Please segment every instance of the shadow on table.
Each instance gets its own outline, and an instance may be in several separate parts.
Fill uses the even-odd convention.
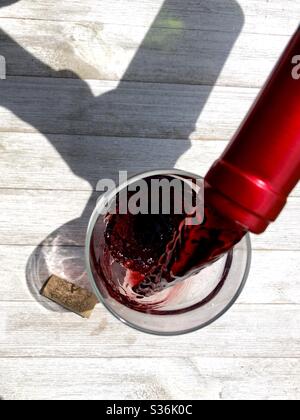
[[[155,138],[179,138],[173,148],[164,149],[163,139],[160,144],[160,156],[155,148],[147,148],[148,168],[141,168],[136,161],[136,171],[156,169],[173,168],[178,158],[190,148],[189,137],[231,50],[241,30],[244,20],[242,11],[236,0],[187,0],[183,2],[176,0],[166,0],[116,89],[95,98],[87,84],[71,71],[56,72],[26,51],[4,32],[0,32],[0,46],[4,47],[8,66],[8,74],[15,74],[9,67],[11,51],[25,67],[32,68],[33,63],[42,75],[51,75],[51,91],[39,86],[34,90],[16,80],[9,82],[11,87],[3,89],[0,96],[0,105],[10,109],[13,113],[45,135],[75,174],[89,182],[94,188],[98,179],[108,175],[101,172],[101,162],[110,162],[117,179],[118,170],[127,170],[126,163],[134,158],[138,139],[142,137]],[[30,257],[26,270],[28,286],[33,296],[48,309],[62,311],[58,306],[41,298],[39,294],[41,287],[52,273],[88,288],[84,264],[83,244],[88,221],[96,202],[97,194],[92,194],[80,218],[65,224],[49,235]],[[172,106],[161,109],[152,91],[153,85],[144,83],[152,94],[141,96],[139,89],[130,90],[130,81],[139,81],[171,83],[181,82],[174,97],[176,113],[172,120]],[[125,151],[106,148],[102,150],[100,138],[87,143],[61,141],[49,133],[77,135],[118,135],[119,131],[128,138],[135,137],[133,141],[127,141],[126,161],[122,155]],[[192,83],[206,85],[205,93],[198,96],[193,93]],[[71,90],[65,90],[65,77],[73,79]],[[2,1],[1,6],[10,5],[14,0]],[[156,118],[161,113],[166,114],[166,119]],[[15,90],[22,100],[18,100],[11,89]],[[162,98],[164,89],[155,91]],[[147,113],[147,109],[151,110],[152,118]],[[222,30],[222,37],[215,35]],[[144,106],[137,105],[141,99]],[[127,120],[132,114],[132,121]],[[205,63],[200,59],[206,57]],[[99,171],[94,171],[99,166]]]

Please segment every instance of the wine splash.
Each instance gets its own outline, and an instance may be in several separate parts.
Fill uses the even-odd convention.
[[[186,210],[179,213],[174,211],[179,200],[183,201],[186,195],[181,196],[174,194],[169,197],[171,214],[121,214],[118,210],[120,206],[121,194],[116,196],[117,211],[113,213],[107,212],[99,226],[94,231],[91,244],[91,254],[94,266],[102,280],[105,282],[110,294],[118,301],[137,310],[149,310],[153,302],[150,297],[157,296],[163,291],[167,289],[169,294],[178,293],[186,279],[213,263],[230,251],[232,247],[242,239],[246,232],[230,221],[225,219],[207,204],[203,207],[203,214],[198,224],[188,224],[191,214]],[[195,191],[191,186],[190,193],[195,199],[191,202],[196,202]],[[100,255],[99,249],[103,250],[102,260],[97,259],[96,254]],[[132,193],[127,191],[126,200],[130,199]],[[146,182],[150,182],[153,178],[148,178]],[[195,185],[194,179],[189,185]],[[210,297],[214,298],[214,293],[210,293]],[[155,301],[155,305],[162,302]],[[150,200],[149,209],[152,204]],[[182,205],[182,209],[187,207]]]

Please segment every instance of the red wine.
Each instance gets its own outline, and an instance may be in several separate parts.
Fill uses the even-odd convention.
[[[187,277],[193,273],[202,269],[215,262],[227,252],[231,250],[243,237],[247,232],[241,228],[237,228],[236,224],[224,218],[215,210],[206,205],[204,213],[204,221],[199,225],[186,225],[183,219],[175,233],[174,240],[165,245],[166,251],[158,262],[139,284],[134,287],[134,291],[138,294],[145,296],[149,296],[154,293],[158,292],[172,283]]]
[[[245,235],[246,231],[231,221],[226,219],[206,203],[204,210],[204,221],[197,225],[189,225],[186,218],[191,217],[184,211],[178,214],[174,212],[175,202],[184,198],[175,196],[171,197],[170,214],[120,214],[118,196],[115,214],[108,212],[93,234],[91,245],[91,254],[94,268],[102,280],[106,282],[106,288],[115,299],[128,306],[137,309],[143,308],[142,299],[150,297],[175,284],[216,261],[231,249]],[[133,194],[127,192],[127,199]],[[101,249],[103,251],[101,260]]]

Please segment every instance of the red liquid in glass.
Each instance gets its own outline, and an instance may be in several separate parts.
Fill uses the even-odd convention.
[[[233,222],[226,219],[206,203],[204,210],[204,221],[198,225],[186,225],[186,214],[142,214],[135,215],[129,214],[112,214],[108,213],[104,219],[103,228],[94,230],[91,246],[91,255],[92,265],[100,278],[105,282],[110,295],[127,306],[137,309],[146,309],[142,303],[143,299],[154,295],[213,263],[229,251],[239,242],[246,233],[246,231]],[[120,285],[113,279],[118,276],[121,270],[126,272],[126,284],[120,294]],[[101,265],[96,253],[96,248],[103,248],[103,255]]]

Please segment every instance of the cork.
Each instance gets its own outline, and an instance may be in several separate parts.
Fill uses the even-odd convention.
[[[41,295],[53,301],[68,310],[75,313],[80,316],[84,318],[90,318],[91,315],[98,301],[95,295],[86,290],[58,277],[53,274],[48,280],[43,287],[41,291]]]

